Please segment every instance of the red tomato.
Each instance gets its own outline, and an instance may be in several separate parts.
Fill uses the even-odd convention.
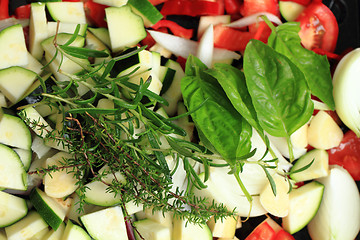
[[[18,7],[18,8],[15,9],[15,14],[16,18],[21,19],[26,19],[30,18],[31,6],[30,4],[26,4],[28,5],[23,5]]]
[[[105,20],[105,8],[107,8],[109,6],[96,3],[91,0],[84,2],[84,4],[85,12],[88,19],[91,23],[91,24],[96,26],[99,27],[107,27],[107,24]]]
[[[329,156],[329,164],[335,164],[344,167],[351,175],[356,181],[360,181],[360,140],[353,131],[349,130],[350,131],[346,132],[339,146],[328,150]]]
[[[306,7],[306,8],[299,16],[296,21],[300,22],[301,31],[299,33],[300,38],[302,43],[304,47],[311,50],[318,48],[322,49],[328,52],[333,52],[336,46],[339,30],[337,21],[334,15],[330,9],[326,6],[320,2],[315,1]]]
[[[281,230],[277,232],[275,237],[274,240],[295,240],[295,239],[291,234],[287,232],[283,229],[281,229]]]
[[[274,240],[274,238],[276,234],[275,230],[271,227],[269,223],[266,220],[261,223],[251,232],[249,236],[247,236],[245,240]]]

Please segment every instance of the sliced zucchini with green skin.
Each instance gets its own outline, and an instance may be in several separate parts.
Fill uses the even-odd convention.
[[[32,160],[32,152],[29,150],[17,148],[12,149],[17,153],[24,166],[24,170],[25,168],[26,172],[29,168]]]
[[[22,67],[17,66],[13,66],[5,69],[0,70],[0,90],[12,103],[16,103],[20,100],[23,95],[27,90],[33,83],[37,78],[37,74],[34,72]]]
[[[40,114],[32,107],[28,107],[19,112],[20,116],[28,122],[29,122],[29,126],[35,133],[37,135],[41,137],[44,137],[53,131],[53,130],[50,126]]]
[[[298,3],[290,1],[279,1],[279,10],[283,18],[287,21],[295,21],[298,17],[300,14],[306,7]]]
[[[51,173],[51,177],[49,174],[45,175],[43,180],[45,193],[50,197],[57,198],[63,198],[71,194],[76,190],[78,186],[76,184],[78,180],[75,177],[75,172],[70,169],[64,169]],[[61,162],[64,162],[64,159],[70,159],[74,157],[71,154],[63,152],[59,152],[46,160],[45,167],[52,166],[62,166]]]
[[[171,230],[170,228],[150,219],[145,219],[134,222],[134,225],[144,239],[151,240],[165,240],[172,239],[171,234]],[[137,234],[136,234],[135,238],[139,240],[141,239],[139,235]]]
[[[5,228],[5,231],[8,238],[8,240],[26,240],[31,239],[38,233],[48,228],[48,225],[40,215],[40,214],[35,211],[30,211],[27,215],[27,216],[22,219],[14,224],[11,225]]]
[[[174,239],[183,240],[200,240],[198,239],[207,240],[211,240],[213,239],[212,234],[209,228],[206,224],[201,224],[201,225],[193,223],[188,222],[186,221],[188,220],[184,219],[175,218],[173,222],[174,226],[173,227],[173,237]]]
[[[110,48],[111,46],[110,38],[108,29],[106,28],[97,28],[89,27],[88,30],[92,33],[108,47]]]
[[[14,66],[24,66],[28,64],[27,48],[26,47],[23,29],[21,25],[17,24],[9,27],[5,29],[0,32],[0,69],[2,69]]]
[[[0,192],[0,228],[8,226],[18,221],[27,215],[28,209],[25,199],[21,198],[5,192],[1,191]]]
[[[109,186],[102,182],[98,181],[94,181],[85,185],[86,187],[85,197],[84,201],[90,204],[92,204],[100,206],[113,206],[120,203],[121,201],[121,197],[120,195],[116,195],[112,192],[107,191],[108,187]]]
[[[283,218],[282,223],[285,230],[291,234],[293,234],[299,231],[307,225],[316,214],[320,206],[324,191],[324,185],[316,181],[308,183],[301,187],[297,189],[293,189],[290,193],[290,201],[289,212],[287,216]]]
[[[155,6],[151,4],[148,0],[128,0],[128,5],[130,5],[135,13],[141,16],[144,22],[145,27],[149,27],[155,24],[160,20],[164,17],[163,16]]]
[[[135,45],[147,36],[147,34],[143,22],[142,18],[136,14],[132,12],[131,7],[127,5],[120,7],[109,7],[105,9],[106,16],[111,44],[112,51],[117,52],[126,48],[127,47],[131,47]]]
[[[7,146],[0,144],[0,187],[17,190],[27,190],[27,175],[24,166],[16,152]]]
[[[54,199],[46,195],[43,191],[38,188],[35,188],[31,191],[30,196],[30,200],[31,202],[34,206],[37,211],[42,217],[52,228],[56,230],[61,224],[64,220],[66,215],[66,212],[64,208]]]
[[[31,132],[21,118],[7,114],[3,114],[3,115],[0,121],[0,143],[14,147],[15,147],[28,150],[31,148],[32,141],[31,136]]]
[[[302,171],[291,174],[290,173],[290,178],[296,181],[296,182],[305,181],[327,176],[329,173],[329,157],[327,151],[322,149],[314,149],[308,152],[297,160],[291,169],[291,171],[294,171],[302,168],[308,165],[312,162],[312,164],[306,169]]]
[[[58,28],[58,23],[56,22],[49,22],[47,23],[48,29],[48,36],[53,36],[57,33],[66,33],[73,34],[78,24],[76,23],[72,23],[60,22]],[[87,24],[80,24],[80,29],[78,34],[81,36],[85,36],[87,28]]]
[[[48,37],[48,31],[46,15],[45,8],[45,3],[36,2],[32,3],[31,4],[30,22],[29,31],[29,50],[32,55],[37,59],[40,60],[42,59],[44,50],[41,46],[41,42]]]
[[[109,240],[128,239],[122,208],[118,206],[112,207],[81,216],[80,219],[86,229],[93,238],[97,240]]]
[[[42,239],[47,240],[61,240],[62,238],[62,236],[65,230],[65,223],[62,223],[56,231],[53,229],[52,229],[48,232],[46,234]]]
[[[68,220],[62,237],[61,240],[91,240],[91,238],[83,228],[78,225],[74,224],[71,220]]]
[[[86,24],[86,18],[85,13],[84,6],[82,2],[47,2],[47,8],[52,18],[56,21],[67,23]]]

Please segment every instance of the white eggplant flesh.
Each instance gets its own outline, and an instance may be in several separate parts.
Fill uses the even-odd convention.
[[[358,137],[360,137],[360,93],[359,95],[360,83],[359,79],[360,73],[360,48],[358,48],[345,55],[342,59],[337,66],[333,78],[333,92],[336,110],[338,115],[345,125],[355,132]]]
[[[349,173],[344,169],[336,165],[332,165],[330,169],[330,174],[326,177],[317,179],[325,186],[322,202],[316,215],[308,225],[308,230],[310,235],[313,240],[354,240],[360,230],[360,197],[358,189],[355,182]]]

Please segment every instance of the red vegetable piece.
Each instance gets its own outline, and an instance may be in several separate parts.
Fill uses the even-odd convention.
[[[23,5],[18,7],[18,8],[15,9],[15,15],[17,19],[26,19],[30,18],[31,6],[31,4],[26,4],[28,5]]]
[[[335,164],[344,167],[356,181],[360,181],[360,140],[353,131],[349,130],[349,131],[345,133],[343,138],[339,146],[328,150],[329,158],[329,164]]]
[[[221,9],[221,5],[217,2],[202,0],[199,1],[195,0],[194,1],[188,0],[169,0],[164,3],[164,4],[160,12],[163,16],[172,15],[184,15],[191,16],[214,15],[218,15]]]
[[[149,0],[150,3],[155,6],[167,1],[168,0]]]
[[[193,36],[193,29],[187,29],[181,26],[175,22],[168,20],[161,20],[152,26],[153,29],[157,30],[160,28],[165,27],[169,29],[174,35],[184,38],[189,39]]]
[[[275,236],[276,234],[275,230],[271,227],[267,221],[266,220],[261,223],[247,236],[245,240],[275,240]]]
[[[222,48],[234,51],[241,51],[245,50],[245,48],[248,42],[253,38],[253,34],[249,32],[242,31],[232,28],[221,25],[218,25],[214,27],[214,45],[215,47]]]
[[[243,4],[240,10],[241,14],[244,16],[248,16],[257,13],[262,12],[266,12],[271,13],[279,17],[280,17],[279,7],[278,4],[278,0],[244,0]]]
[[[227,14],[231,14],[231,15],[240,13],[241,2],[238,0],[224,0],[225,10]]]
[[[273,240],[295,240],[295,239],[291,234],[287,232],[283,229],[281,229],[281,230],[277,232]]]
[[[0,0],[0,20],[9,18],[9,0]]]
[[[85,12],[88,20],[90,21],[92,25],[94,25],[98,27],[107,27],[107,24],[105,20],[105,8],[107,8],[109,6],[96,3],[91,0],[84,2],[84,4]]]
[[[309,5],[305,9],[296,20],[300,23],[301,30],[300,30],[299,34],[301,41],[305,48],[312,50],[318,48],[323,50],[327,52],[334,52],[336,45],[338,37],[339,30],[337,21],[334,15],[330,9],[325,5],[320,2],[314,2]]]

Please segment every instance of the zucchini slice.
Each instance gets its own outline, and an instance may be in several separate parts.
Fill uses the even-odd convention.
[[[5,227],[10,225],[18,221],[27,215],[28,209],[25,199],[21,198],[5,192],[1,191],[0,192],[0,227]]]

